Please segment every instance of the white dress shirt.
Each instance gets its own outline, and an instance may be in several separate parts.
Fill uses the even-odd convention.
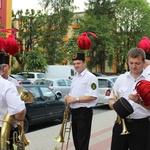
[[[127,72],[119,76],[116,81],[113,87],[114,92],[115,91],[118,91],[120,97],[124,97],[125,99],[129,101],[129,102],[132,106],[134,110],[134,111],[130,116],[129,114],[128,118],[136,119],[145,118],[149,116],[150,116],[150,110],[146,109],[142,106],[140,104],[136,103],[128,98],[129,94],[136,94],[135,86],[138,82],[139,81],[144,79],[148,79],[149,81],[149,79],[145,71],[143,71],[143,73],[136,79],[135,79],[131,76],[130,72]],[[111,92],[110,98],[114,98],[113,92]]]
[[[73,96],[74,97],[90,96],[94,97],[98,97],[98,80],[96,76],[91,73],[86,69],[80,74],[76,74],[76,76],[72,79],[71,88],[69,95]],[[97,99],[89,102],[84,103],[80,102],[78,103],[74,103],[70,104],[70,107],[73,108],[86,107],[88,108],[96,105],[97,101]],[[92,85],[94,85],[97,87],[94,89],[92,89]]]
[[[0,76],[0,92],[1,90],[0,95],[0,128],[2,125],[2,120],[3,120],[6,113],[8,110],[9,115],[13,115],[18,113],[25,109],[25,105],[23,101],[20,98],[20,96],[16,88],[12,82],[11,84],[11,82],[4,79]]]
[[[16,86],[20,86],[20,85],[17,80],[12,77],[8,76],[8,79],[7,80],[11,82]]]

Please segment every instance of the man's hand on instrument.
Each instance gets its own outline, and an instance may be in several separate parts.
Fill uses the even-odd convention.
[[[68,104],[73,103],[77,102],[76,101],[76,98],[68,95],[67,94],[64,98],[65,100]]]

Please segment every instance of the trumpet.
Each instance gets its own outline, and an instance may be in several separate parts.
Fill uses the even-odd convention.
[[[127,128],[125,122],[126,121],[117,114],[117,120],[118,124],[122,124],[122,131],[120,135],[126,135],[131,133],[127,130]],[[113,88],[113,93],[115,97],[116,102],[120,97],[119,93],[120,92],[116,91],[116,95]]]
[[[63,147],[65,140],[64,141],[67,131],[68,133],[67,143],[66,146],[66,150],[68,149],[68,146],[70,138],[70,136],[71,128],[72,124],[70,120],[70,125],[68,126],[67,124],[69,120],[70,116],[69,117],[70,111],[70,107],[68,103],[66,103],[66,105],[63,116],[63,120],[60,130],[59,135],[54,139],[58,142],[61,142],[62,143],[61,148],[61,150],[63,150]]]

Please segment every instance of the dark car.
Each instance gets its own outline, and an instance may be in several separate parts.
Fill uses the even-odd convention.
[[[48,86],[44,85],[23,85],[23,87],[27,90],[31,92],[34,97],[34,102],[30,103],[26,103],[26,108],[27,110],[25,119],[24,124],[24,131],[27,132],[29,128],[29,126],[42,123],[45,122],[52,121],[57,119],[61,119],[59,120],[62,121],[64,110],[65,105],[65,101],[60,97],[57,97],[55,94]]]
[[[31,84],[31,81],[30,80],[26,80],[28,79],[20,75],[14,74],[12,74],[10,75],[9,76],[17,80],[19,84]]]

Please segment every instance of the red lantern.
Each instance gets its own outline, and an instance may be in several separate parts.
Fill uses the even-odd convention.
[[[14,55],[18,53],[18,44],[16,40],[15,39],[14,35],[9,35],[9,36],[4,42],[4,48],[5,52],[11,55]]]
[[[149,51],[150,53],[150,42],[148,38],[144,36],[140,42],[138,44],[138,48],[140,48],[144,50],[145,51]]]
[[[92,44],[92,43],[89,37],[88,38],[88,34],[90,34],[94,36],[96,39],[97,37],[97,35],[91,32],[86,32],[82,33],[82,34],[78,39],[77,43],[79,48],[83,50],[89,50],[91,48]]]

